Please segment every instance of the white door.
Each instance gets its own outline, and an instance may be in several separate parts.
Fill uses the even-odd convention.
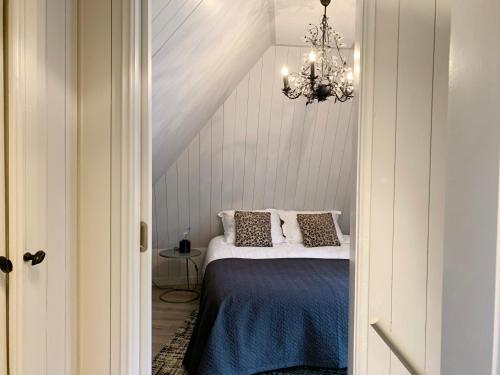
[[[73,64],[71,59],[72,41],[70,0],[18,0],[7,2],[8,36],[8,102],[8,141],[8,252],[14,268],[9,280],[9,375],[64,375],[73,373],[71,334],[74,295],[72,291],[74,274],[73,269],[74,257],[72,235],[74,220],[72,187],[74,178],[73,157],[73,130],[72,101]]]

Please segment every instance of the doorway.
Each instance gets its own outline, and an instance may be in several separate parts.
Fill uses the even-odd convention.
[[[152,47],[153,145],[153,269],[153,356],[158,355],[161,360],[153,361],[155,369],[168,362],[167,354],[185,351],[197,313],[204,275],[217,249],[234,255],[238,249],[228,249],[224,219],[236,211],[246,211],[272,209],[271,215],[279,215],[278,211],[302,211],[307,214],[329,211],[342,211],[331,219],[338,222],[344,241],[341,245],[350,258],[351,211],[355,213],[357,106],[356,99],[344,103],[328,101],[306,105],[306,99],[290,100],[283,95],[283,79],[281,72],[285,64],[291,72],[300,70],[311,49],[301,40],[309,23],[319,24],[324,9],[319,0],[309,8],[302,2],[256,1],[251,3],[194,1],[189,3],[158,2],[152,13]],[[328,9],[334,28],[346,34],[346,45],[341,50],[348,66],[354,68],[355,7],[349,8],[354,2],[335,2]],[[188,254],[176,251],[185,236],[191,241],[191,250]],[[197,45],[196,40],[203,37],[205,43],[192,51],[185,51],[185,45]],[[210,50],[217,44],[219,51],[232,51],[225,59]],[[181,340],[184,347],[176,345]]]

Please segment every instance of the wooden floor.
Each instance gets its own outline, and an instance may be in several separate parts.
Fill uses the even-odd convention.
[[[163,346],[170,342],[176,330],[183,325],[184,321],[189,317],[192,311],[198,308],[199,300],[188,303],[179,303],[175,304],[171,303],[166,303],[160,300],[159,296],[165,291],[153,286],[152,294],[153,298],[152,305],[152,350],[153,358],[161,350]],[[191,296],[177,291],[175,294],[171,294],[169,298],[175,297],[181,299]]]

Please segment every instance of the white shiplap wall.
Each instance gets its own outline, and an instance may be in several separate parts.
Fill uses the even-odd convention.
[[[358,252],[356,262],[359,289],[356,309],[358,313],[366,311],[368,315],[356,328],[360,333],[366,329],[367,337],[358,335],[357,356],[357,374],[407,374],[403,366],[368,323],[376,320],[388,330],[395,344],[422,374],[440,374],[442,282],[442,262],[443,248],[447,114],[449,23],[449,0],[427,0],[415,2],[400,0],[379,0],[375,3],[366,3],[365,46],[363,60],[362,83],[365,90],[361,105],[360,140],[360,189],[358,228]],[[369,287],[365,295],[363,281]]]
[[[500,95],[500,72],[498,65],[500,38],[500,3],[496,0],[484,0],[472,2],[454,0],[451,27],[451,54],[449,103],[449,119],[451,124],[447,139],[448,144],[446,172],[447,183],[446,198],[446,219],[444,261],[445,270],[443,284],[443,346],[441,374],[500,374],[500,184],[500,109],[498,102]]]
[[[179,156],[184,149],[212,115],[215,108],[219,107],[243,76],[268,47],[274,44],[274,9],[272,0],[152,0],[152,77],[153,159],[153,182],[157,180]]]
[[[293,209],[338,209],[344,212],[341,224],[345,232],[349,232],[350,181],[353,177],[352,158],[352,133],[357,117],[353,102],[335,104],[331,101],[307,106],[302,99],[291,101],[281,93],[282,81],[280,71],[283,65],[287,64],[294,69],[298,67],[306,50],[296,47],[273,46],[268,49],[238,85],[172,166],[154,185],[154,210],[153,245],[155,249],[177,245],[183,231],[190,226],[193,246],[206,246],[212,237],[221,233],[221,225],[216,213],[223,209],[256,209],[270,207]],[[155,263],[156,276],[168,277],[175,270],[159,269]],[[345,55],[352,61],[352,50],[344,50]],[[153,262],[160,262],[155,252]]]

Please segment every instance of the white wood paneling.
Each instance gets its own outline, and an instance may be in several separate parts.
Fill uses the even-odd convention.
[[[150,300],[148,275],[141,275],[141,268],[150,268],[149,255],[140,253],[140,222],[147,219],[148,192],[141,193],[141,188],[148,179],[148,138],[142,132],[149,133],[147,89],[149,78],[147,61],[143,57],[143,47],[147,50],[147,35],[141,35],[142,17],[146,20],[147,5],[139,0],[124,2],[120,0],[91,0],[78,3],[78,105],[78,256],[78,374],[135,374],[148,369],[148,349],[141,350],[141,344],[149,335],[150,319],[141,303]],[[167,182],[178,184],[178,176],[169,170]],[[170,185],[165,194],[166,201],[171,200]]]
[[[179,241],[181,236],[182,230],[179,226],[179,203],[178,177],[177,170],[178,172],[177,164],[175,164],[170,167],[165,175],[166,191],[167,222],[168,236],[169,243],[175,243]]]
[[[358,224],[356,264],[357,296],[356,307],[358,319],[355,366],[361,374],[403,374],[408,373],[387,346],[367,324],[377,319],[389,329],[395,344],[406,354],[420,373],[439,374],[441,318],[441,259],[443,249],[442,236],[444,221],[444,182],[441,172],[445,161],[443,150],[447,147],[443,135],[447,128],[446,115],[448,24],[446,20],[450,10],[448,0],[428,0],[417,2],[401,0],[381,0],[365,6],[365,28],[369,34],[364,35],[362,84],[363,94],[361,108],[358,187]],[[340,180],[335,199],[337,205],[345,188]],[[346,164],[335,155],[333,163]],[[342,158],[349,160],[353,155],[345,154]]]
[[[426,307],[427,294],[428,236],[430,201],[429,197],[432,112],[432,95],[433,89],[435,0],[422,0],[417,3],[400,1],[398,80],[396,119],[397,126],[395,144],[396,150],[394,192],[393,276],[392,285],[392,330],[394,339],[412,355],[412,360],[419,364],[419,368],[425,368],[426,330]],[[405,374],[404,366],[392,358],[392,373]],[[412,298],[412,304],[407,303],[409,294]]]
[[[210,202],[211,212],[220,211],[222,206],[222,190],[223,168],[223,139],[224,141],[223,107],[220,107],[212,118],[212,127],[211,136],[212,150],[211,155],[212,159],[211,172],[211,191]],[[211,214],[210,223],[210,234],[212,236],[219,232],[219,220]]]
[[[198,134],[189,146],[189,166],[188,164],[189,172],[189,215],[189,226],[191,229],[192,236],[191,237],[193,241],[197,243],[200,233],[200,188],[199,190],[200,182],[200,138]]]
[[[253,195],[255,184],[255,175],[257,152],[257,146],[259,126],[260,103],[261,91],[261,79],[263,67],[263,61],[260,59],[252,68],[249,75],[249,94],[247,102],[246,136],[245,151],[245,156],[243,186],[243,196],[242,209],[250,209],[253,205]]]
[[[211,236],[211,200],[212,178],[212,123],[210,120],[199,134],[200,142],[199,149],[200,165],[199,192],[200,198],[200,235],[199,233],[200,240],[204,241]],[[170,241],[169,245],[177,245],[175,241]]]
[[[60,375],[74,372],[76,363],[76,339],[75,335],[76,319],[76,300],[74,296],[76,289],[76,208],[76,110],[74,89],[76,85],[76,47],[74,43],[76,34],[76,3],[68,0],[48,0],[46,12],[47,16],[47,81],[46,92],[51,104],[47,110],[47,164],[48,198],[47,202],[49,209],[48,221],[47,248],[50,252],[47,259],[47,323],[48,327],[46,341],[51,343],[47,353],[47,374]],[[61,322],[65,322],[64,329],[60,329]]]
[[[299,156],[296,182],[293,206],[299,209],[303,209],[304,207],[306,186],[308,181],[309,173],[308,174],[311,155],[313,147],[313,141],[315,136],[317,121],[318,107],[321,105],[316,105],[306,107],[306,115],[302,131],[302,136],[300,140],[301,146],[298,156]]]
[[[255,62],[274,41],[274,21],[273,2],[269,0],[223,0],[215,1],[193,0],[153,0],[153,41],[152,45],[153,87],[152,97],[153,105],[153,181],[157,181],[175,161],[207,121],[213,116],[214,110],[220,106]]]
[[[189,204],[189,146],[183,152],[179,158],[176,166],[177,172],[177,190],[178,206],[179,234],[183,233],[190,227],[189,216],[190,211]]]
[[[327,119],[327,123],[334,123],[334,126],[330,126],[324,137],[320,166],[319,167],[322,172],[318,174],[318,180],[316,184],[314,196],[314,208],[319,209],[325,205],[327,193],[327,188],[330,171],[334,154],[333,150],[335,150],[335,143],[337,136],[339,125],[341,112],[347,110],[341,106],[330,106],[328,112]]]
[[[500,3],[495,0],[483,0],[472,3],[461,0],[452,2],[449,101],[449,122],[447,160],[446,214],[443,293],[443,346],[441,374],[496,374],[500,373],[500,178],[500,107],[497,102],[500,97],[500,72],[498,68],[498,47],[500,43]],[[474,69],[469,67],[474,60]],[[469,242],[472,233],[473,240]]]
[[[245,166],[246,140],[248,103],[249,87],[249,81],[250,75],[248,74],[239,84],[236,91],[236,120],[234,132],[234,143],[233,182],[232,192],[233,198],[233,202],[232,206],[236,209],[241,209],[243,206],[243,193]]]
[[[262,57],[261,84],[257,140],[255,170],[254,187],[252,207],[262,207],[264,204],[264,189],[266,185],[266,179],[269,144],[270,119],[272,104],[272,100],[274,93],[279,94],[279,86],[275,86],[276,75],[275,62],[276,48],[269,48]]]
[[[237,90],[234,90],[233,92],[227,100],[224,106],[223,133],[223,145],[226,145],[223,149],[223,160],[222,183],[222,207],[227,207],[232,206],[233,198],[233,179],[234,157],[237,148],[234,142],[235,137],[236,115],[236,98]]]
[[[287,184],[288,167],[289,163],[289,157],[291,150],[293,127],[294,122],[296,101],[292,101],[284,98],[282,103],[283,107],[282,112],[280,136],[279,141],[278,158],[275,177],[274,202],[274,207],[285,207],[285,195]],[[287,61],[286,65],[292,69],[296,69],[300,67],[300,49],[296,48],[287,48]],[[302,101],[301,105],[303,106],[304,102]]]
[[[303,38],[307,30],[307,24],[319,25],[324,9],[319,0],[274,0],[275,6],[276,38],[277,45],[306,45]],[[356,4],[356,0],[345,0],[341,1],[332,1],[327,10],[327,14],[331,26],[344,35],[344,41],[349,48],[353,47],[355,34],[355,21],[354,23]]]
[[[269,129],[269,136],[267,154],[267,169],[265,181],[263,206],[274,206],[274,202],[276,187],[276,178],[278,171],[278,166],[281,144],[286,142],[280,137],[284,130],[284,112],[285,98],[279,90],[282,84],[282,78],[278,71],[280,68],[280,62],[287,62],[288,56],[288,47],[275,47],[275,61],[273,67],[273,77],[274,85],[272,91],[272,98],[270,118]]]
[[[223,209],[257,209],[271,207],[290,209],[334,209],[344,210],[342,225],[345,232],[349,232],[350,183],[352,176],[352,136],[357,116],[352,102],[335,104],[331,101],[306,106],[303,99],[293,101],[285,98],[281,91],[282,79],[279,71],[285,63],[294,68],[299,66],[306,50],[296,47],[275,46],[268,49],[242,80],[177,160],[154,186],[156,227],[154,243],[160,248],[177,245],[184,228],[179,222],[190,223],[193,245],[206,247],[212,237],[221,233],[222,229],[217,213]],[[164,259],[159,259],[160,269],[154,268],[155,276],[162,280],[182,280],[184,269],[172,261],[168,267]],[[184,209],[179,210],[180,206],[188,207],[189,218],[185,218]],[[352,62],[352,50],[346,50],[346,54]]]
[[[28,1],[2,2],[3,21],[8,20],[3,29],[6,45],[2,50],[2,66],[6,68],[2,73],[2,89],[7,88],[9,100],[1,103],[2,127],[2,151],[4,139],[8,142],[6,164],[2,164],[2,180],[7,171],[8,195],[2,185],[2,197],[8,197],[8,211],[2,222],[8,221],[8,252],[15,268],[9,279],[8,323],[4,321],[6,309],[0,313],[2,324],[2,340],[9,334],[8,346],[4,341],[0,358],[0,372],[16,374],[49,374],[60,375],[75,372],[76,348],[76,275],[75,271],[76,257],[75,235],[76,215],[75,209],[76,191],[76,115],[75,98],[76,78],[75,71],[76,3],[70,0],[46,0],[34,2]],[[22,259],[25,252],[35,253],[39,250],[45,251],[46,256],[43,262],[35,267]],[[6,363],[4,353],[9,348],[9,371],[3,367]],[[3,111],[3,104],[8,104],[7,112]],[[5,239],[4,226],[0,235]]]
[[[153,32],[152,37],[152,52],[154,56],[169,40],[196,9],[204,0],[183,0],[159,1],[157,0],[152,3],[165,3],[163,4],[158,4],[158,9],[154,8],[152,27]]]
[[[431,154],[429,220],[428,270],[427,287],[426,352],[426,358],[425,369],[428,374],[441,374],[442,319],[443,283],[443,250],[445,221],[446,174],[447,159],[446,155],[448,147],[447,141],[448,127],[440,125],[448,123],[448,111],[444,110],[432,112],[432,138],[430,156]],[[434,57],[435,61],[434,72],[433,108],[448,108],[448,91],[450,31],[450,9],[451,0],[441,0],[436,2],[436,25],[435,30]]]
[[[111,344],[110,330],[111,322],[110,302],[111,298],[111,256],[110,252],[111,232],[111,212],[110,207],[111,181],[111,156],[108,151],[111,143],[111,88],[109,83],[111,79],[111,1],[93,0],[79,3],[78,15],[79,59],[79,132],[78,137],[79,147],[78,170],[79,186],[78,221],[78,244],[79,248],[78,267],[79,326],[78,337],[79,354],[78,363],[78,373],[86,373],[105,374],[104,367],[109,371],[111,360],[110,348]],[[96,207],[100,207],[100,215],[95,215]],[[85,326],[91,322],[93,327]]]

